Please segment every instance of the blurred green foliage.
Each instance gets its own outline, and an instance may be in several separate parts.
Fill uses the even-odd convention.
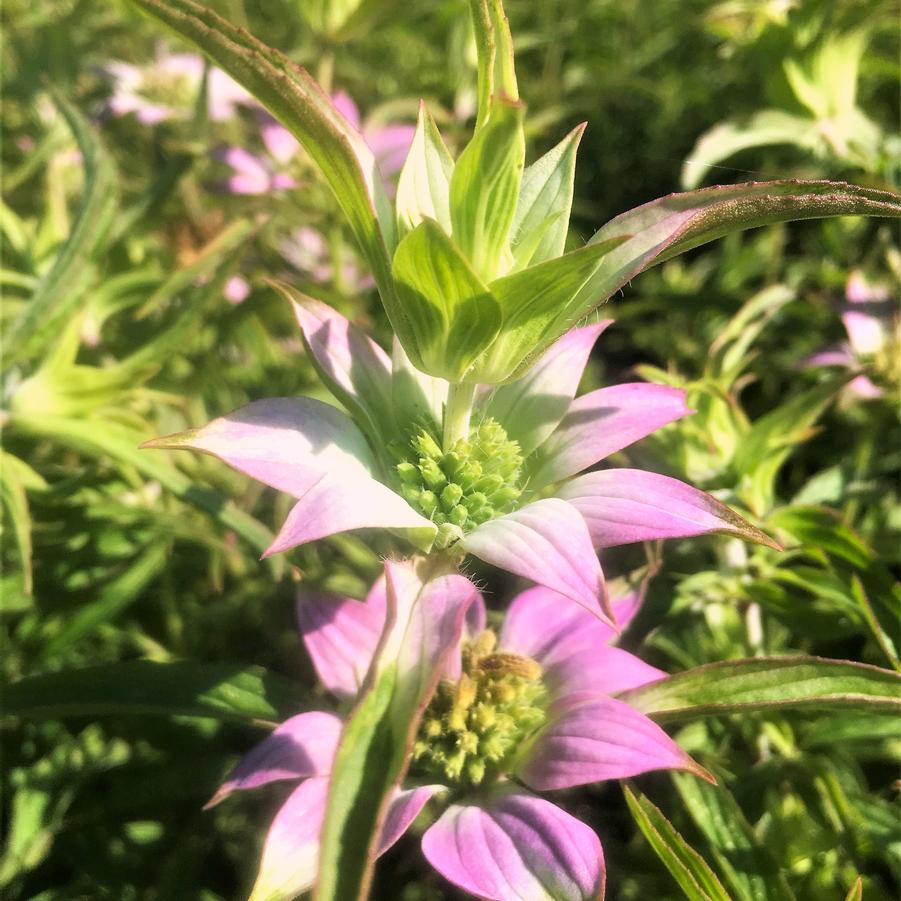
[[[9,899],[231,899],[247,891],[279,789],[203,814],[200,809],[236,756],[250,747],[261,724],[311,703],[311,674],[293,627],[293,587],[300,579],[362,597],[388,547],[344,535],[260,564],[259,558],[288,503],[208,459],[142,454],[141,441],[197,424],[258,397],[323,393],[303,355],[288,308],[262,281],[278,275],[386,338],[387,325],[330,195],[302,153],[292,161],[296,190],[245,196],[223,190],[228,171],[211,151],[226,144],[262,152],[256,113],[242,106],[228,122],[211,121],[201,90],[183,116],[151,126],[109,114],[110,61],[145,63],[172,40],[122,4],[85,0],[7,0],[3,45],[3,288],[2,614],[4,681],[33,680],[6,691],[2,736],[4,837],[0,889]],[[618,381],[630,372],[687,387],[696,414],[641,445],[629,457],[694,482],[736,506],[783,543],[783,553],[715,537],[665,545],[649,598],[626,644],[668,670],[746,656],[809,653],[899,668],[898,384],[871,359],[857,364],[885,393],[863,401],[845,390],[854,373],[805,366],[809,355],[843,338],[839,311],[849,275],[859,269],[897,295],[901,271],[896,232],[877,222],[841,220],[738,234],[641,276],[604,311],[618,320],[601,343],[590,380]],[[530,161],[584,118],[590,123],[579,154],[574,222],[583,239],[611,215],[678,188],[680,171],[707,130],[773,106],[799,115],[798,60],[865,26],[868,51],[860,57],[855,104],[882,136],[898,133],[897,6],[877,0],[510,2],[522,95],[529,105]],[[685,726],[677,737],[720,781],[719,787],[649,776],[631,805],[672,842],[686,841],[734,899],[842,898],[861,876],[865,899],[895,898],[901,871],[895,784],[901,736],[891,717],[850,711],[726,715]],[[425,97],[449,144],[458,147],[473,125],[476,68],[465,3],[446,0],[424,3],[219,0],[219,10],[290,54],[331,90],[347,90],[372,124],[414,120],[418,98]],[[680,889],[636,827],[617,785],[567,793],[567,807],[598,830],[607,851],[611,898],[680,898]],[[747,145],[707,177],[722,182],[788,175],[835,175],[884,186],[899,176],[890,150],[847,158],[803,147]],[[379,865],[375,898],[433,899],[457,897],[419,862],[413,834]],[[292,252],[301,228],[316,230],[330,264],[325,272]],[[624,570],[645,559],[641,548],[609,551],[604,568]],[[477,573],[503,598],[513,584],[484,568]],[[250,293],[238,303],[225,299],[234,276],[246,280]]]

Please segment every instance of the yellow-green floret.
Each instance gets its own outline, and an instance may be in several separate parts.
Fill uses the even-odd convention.
[[[423,776],[465,788],[491,781],[506,772],[527,739],[535,733],[545,720],[546,693],[540,665],[530,658],[495,650],[496,640],[493,632],[485,631],[463,648],[461,677],[457,683],[446,681],[441,683],[423,717],[414,748],[414,770]]]
[[[473,528],[495,517],[513,510],[522,492],[521,481],[523,460],[518,443],[508,438],[506,431],[493,419],[489,418],[472,428],[468,439],[458,440],[449,451],[444,451],[427,429],[420,432],[411,441],[407,459],[396,466],[403,496],[412,506],[439,526],[438,548],[447,546]]]

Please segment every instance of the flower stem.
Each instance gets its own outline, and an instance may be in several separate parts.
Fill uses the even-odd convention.
[[[445,406],[443,440],[444,450],[448,451],[460,439],[467,438],[469,434],[470,420],[476,385],[472,383],[450,383],[448,391],[447,400]]]

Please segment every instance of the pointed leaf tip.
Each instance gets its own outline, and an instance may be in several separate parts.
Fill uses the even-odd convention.
[[[138,445],[138,449],[192,449],[197,435],[197,429],[189,429],[181,432],[150,439]]]

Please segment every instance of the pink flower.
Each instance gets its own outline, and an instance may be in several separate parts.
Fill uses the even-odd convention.
[[[675,479],[627,467],[585,472],[603,459],[688,413],[683,390],[639,381],[603,388],[573,399],[592,346],[609,320],[574,330],[559,340],[523,378],[477,396],[470,436],[445,449],[438,443],[448,383],[413,370],[397,345],[393,357],[328,306],[310,298],[294,304],[306,348],[323,381],[351,415],[308,397],[256,401],[199,429],[147,442],[147,447],[195,449],[218,457],[236,469],[298,499],[267,555],[346,530],[378,528],[397,532],[423,551],[444,547],[460,557],[467,553],[560,593],[610,622],[604,577],[594,549],[629,543],[723,531],[766,543],[769,539],[711,496]]]
[[[115,116],[123,116],[133,112],[142,124],[149,125],[172,119],[185,119],[191,115],[201,87],[204,69],[204,58],[191,54],[170,54],[161,50],[154,61],[142,67],[116,61],[106,64],[105,69],[114,78],[114,90],[107,107]],[[207,77],[208,114],[213,121],[223,121],[233,117],[237,105],[249,105],[254,102],[248,92],[223,71],[211,67]]]
[[[652,721],[614,695],[667,676],[611,644],[615,631],[576,606],[562,606],[552,592],[540,587],[523,592],[512,602],[499,637],[486,629],[483,599],[460,576],[450,576],[460,604],[469,603],[461,641],[458,632],[440,684],[421,721],[406,786],[394,795],[381,835],[380,855],[401,837],[430,800],[442,798],[447,807],[422,837],[422,852],[434,868],[455,885],[479,897],[504,901],[526,898],[591,899],[602,897],[606,871],[600,841],[589,827],[535,792],[573,787],[663,769],[680,769],[710,777]],[[266,839],[254,897],[288,898],[309,889],[314,881],[332,757],[341,735],[341,720],[334,714],[316,711],[293,716],[248,754],[209,803],[216,804],[232,792],[279,780],[301,780],[274,818]],[[352,701],[364,679],[385,624],[386,580],[381,578],[365,602],[324,594],[302,594],[298,600],[298,617],[304,641],[324,686],[336,697]],[[613,604],[620,626],[626,625],[639,605],[635,594],[617,599]],[[388,563],[385,574],[395,586],[403,581],[403,565]]]
[[[300,149],[299,140],[267,113],[261,112],[260,136],[266,149],[266,155],[257,155],[235,146],[219,151],[219,158],[236,172],[227,182],[228,189],[234,193],[257,194],[294,187],[297,183],[285,171]],[[353,100],[343,91],[333,97],[336,108],[360,134],[373,153],[384,181],[387,194],[393,197],[394,189],[392,179],[400,170],[409,151],[415,131],[413,125],[391,125],[369,128],[361,125],[359,112]]]
[[[896,318],[888,289],[883,286],[871,284],[860,271],[856,270],[851,274],[846,285],[846,303],[840,315],[849,341],[822,350],[809,357],[806,362],[810,366],[832,366],[858,370],[879,363],[881,355],[896,356],[890,348],[892,319]],[[862,372],[844,387],[845,392],[855,399],[864,400],[879,398],[885,395],[884,389],[876,385],[867,374]],[[893,366],[891,358],[888,362],[888,369]]]
[[[392,124],[381,126],[368,125],[361,122],[359,110],[352,98],[345,91],[339,91],[332,99],[335,107],[355,129],[359,131],[375,157],[381,174],[388,182],[389,196],[393,196],[392,186],[390,181],[401,169],[408,154],[415,132],[415,126],[407,124]]]
[[[323,236],[313,228],[302,227],[297,229],[286,239],[280,242],[279,249],[287,261],[314,282],[321,284],[326,284],[339,281],[342,288],[349,296],[372,290],[376,285],[371,275],[360,269],[347,248],[342,248],[349,254],[335,264],[327,242]]]

